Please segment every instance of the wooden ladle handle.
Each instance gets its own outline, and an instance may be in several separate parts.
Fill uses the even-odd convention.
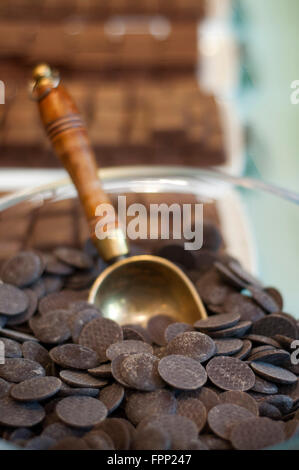
[[[91,236],[101,256],[108,261],[124,256],[128,253],[128,248],[123,230],[118,225],[117,219],[107,223],[107,218],[96,216],[96,209],[102,204],[111,204],[109,198],[102,188],[97,172],[97,166],[94,152],[91,147],[85,126],[75,104],[63,86],[59,83],[59,79],[46,64],[41,64],[33,70],[33,97],[37,100],[43,125],[55,151],[71,178],[76,188],[88,222]],[[98,239],[96,233],[96,228],[108,234],[106,238]]]

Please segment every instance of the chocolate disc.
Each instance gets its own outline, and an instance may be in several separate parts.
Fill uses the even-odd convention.
[[[207,417],[207,411],[204,405],[201,401],[194,398],[185,398],[187,399],[182,399],[178,401],[177,412],[178,415],[184,416],[192,420],[196,424],[199,434],[204,427],[206,423]]]
[[[130,394],[127,399],[125,408],[126,414],[132,423],[136,425],[140,423],[144,418],[154,415],[165,414],[175,414],[176,410],[176,400],[174,395],[171,391],[163,389],[164,390],[157,390],[153,392],[137,392]]]
[[[166,344],[165,333],[166,328],[172,323],[175,321],[172,317],[165,315],[157,315],[152,317],[151,317],[147,325],[147,330],[149,335],[152,342],[158,345],[162,346]]]
[[[197,439],[191,442],[188,447],[188,450],[194,450],[207,451],[209,450],[208,446],[200,439],[198,437]]]
[[[105,318],[97,318],[86,324],[81,332],[79,339],[79,344],[90,348],[97,352],[99,357],[100,361],[105,362],[107,361],[106,352],[107,348],[112,344],[122,340],[123,336],[122,328],[115,322],[109,319]]]
[[[288,351],[291,351],[292,349],[292,345],[294,341],[294,339],[292,338],[290,338],[284,335],[280,335],[278,334],[274,336],[274,340],[278,341],[281,346]]]
[[[229,391],[221,394],[220,393],[219,399],[220,403],[230,403],[241,406],[242,407],[247,409],[255,415],[258,416],[259,411],[258,406],[255,400],[248,393],[235,391]]]
[[[275,348],[280,348],[280,344],[275,340],[272,338],[266,336],[254,334],[252,332],[251,334],[247,334],[245,338],[251,341],[251,342],[263,345],[270,345],[274,347]]]
[[[111,364],[111,371],[113,376],[115,380],[125,387],[129,387],[128,383],[125,381],[122,366],[123,361],[129,356],[126,354],[121,354],[114,359]]]
[[[22,351],[20,346],[19,343],[13,340],[6,338],[2,338],[1,341],[4,345],[5,358],[18,358],[22,357]]]
[[[63,370],[58,374],[62,380],[69,385],[74,386],[80,388],[100,388],[107,385],[107,380],[99,379],[88,374],[84,372],[75,371],[71,370]]]
[[[181,323],[177,322],[175,323],[171,323],[166,329],[164,333],[164,338],[165,336],[166,343],[168,343],[174,339],[177,336],[182,333],[184,333],[188,331],[193,331],[193,327],[190,325],[186,323]]]
[[[20,325],[27,321],[33,316],[36,311],[38,303],[38,300],[37,295],[33,290],[29,289],[25,289],[23,292],[27,295],[29,302],[27,309],[22,313],[15,315],[7,317],[7,325],[10,326]]]
[[[34,435],[34,434],[31,429],[20,427],[22,428],[18,428],[10,434],[9,439],[12,442],[20,440],[27,440],[31,439]]]
[[[39,377],[26,380],[18,384],[13,386],[10,393],[13,398],[18,401],[26,402],[35,401],[40,401],[50,397],[56,394],[59,390],[61,386],[61,382],[58,378],[54,377]]]
[[[85,387],[74,387],[70,386],[63,382],[62,381],[61,387],[58,393],[57,392],[57,397],[63,397],[63,398],[76,395],[87,396],[98,398],[99,396],[99,389],[95,388]]]
[[[276,394],[278,391],[276,384],[269,382],[259,377],[256,377],[255,385],[254,386],[251,390],[251,391],[263,394]]]
[[[107,364],[102,364],[96,368],[88,369],[88,373],[96,377],[103,378],[109,378],[112,376],[111,363],[105,363]]]
[[[0,365],[0,377],[10,382],[18,383],[23,381],[29,379],[37,377],[41,377],[45,375],[45,371],[43,367],[39,364],[37,362],[26,359],[20,358],[9,358],[5,360],[5,364]]]
[[[198,429],[195,423],[187,417],[178,415],[162,415],[151,416],[145,419],[138,425],[137,432],[141,432],[142,430],[147,429],[153,426],[158,428],[162,430],[169,435],[171,443],[171,450],[177,450],[188,449],[190,443],[197,439],[198,435]]]
[[[42,296],[44,297],[50,294],[57,293],[62,290],[62,289],[64,285],[64,281],[62,277],[61,276],[49,275],[44,275],[43,277],[43,281],[45,289],[45,295]]]
[[[96,307],[85,300],[78,300],[74,302],[73,302],[69,305],[69,309],[75,314],[87,309],[90,309],[99,311]]]
[[[187,269],[191,269],[195,268],[195,259],[193,253],[190,251],[185,250],[183,246],[176,244],[172,245],[165,245],[157,251],[157,256],[165,258],[173,262],[173,263],[177,263],[181,265]]]
[[[77,451],[84,450],[90,450],[90,449],[87,443],[82,439],[75,437],[66,437],[61,440],[52,446],[49,450],[73,450]]]
[[[132,388],[144,391],[152,391],[161,388],[165,385],[158,372],[158,365],[159,359],[152,355],[147,353],[140,353],[136,354],[131,354],[126,356],[121,364],[121,374],[125,382]]]
[[[237,324],[240,319],[240,315],[236,313],[231,314],[220,314],[212,316],[208,318],[197,321],[194,325],[195,328],[204,332],[216,331],[232,327]]]
[[[251,341],[245,339],[243,342],[243,344],[242,348],[239,353],[235,354],[234,358],[235,357],[241,360],[246,359],[249,355],[252,349],[252,345]]]
[[[29,290],[31,290],[36,296],[38,302],[41,298],[43,298],[47,293],[45,283],[43,278],[38,279],[35,283],[31,285]]]
[[[247,409],[231,403],[227,403],[218,405],[210,410],[208,414],[208,423],[213,432],[218,436],[224,439],[229,439],[232,427],[239,423],[242,423],[249,419],[255,416]]]
[[[281,412],[284,415],[286,415],[292,410],[294,403],[293,399],[286,395],[280,394],[278,395],[267,396],[264,398],[264,402],[266,402],[277,407]]]
[[[126,340],[111,344],[106,351],[106,355],[108,359],[112,361],[116,357],[121,354],[143,353],[142,352],[153,354],[153,350],[152,346],[147,343],[142,341],[129,340]]]
[[[249,297],[239,293],[233,293],[227,297],[224,303],[223,308],[224,311],[232,313],[240,313],[240,321],[248,321],[255,322],[260,319],[265,317],[265,312],[255,303],[253,299]]]
[[[85,370],[91,368],[96,367],[99,363],[98,357],[96,352],[86,347],[76,344],[63,344],[65,345],[58,346],[54,348],[50,351],[50,357],[54,362],[62,367],[67,368],[80,369]]]
[[[78,293],[72,290],[66,290],[66,289],[59,292],[54,292],[43,297],[40,301],[38,307],[39,312],[42,316],[48,313],[48,312],[52,312],[56,310],[64,310],[68,309],[71,304],[78,299]]]
[[[242,337],[251,328],[252,324],[252,322],[248,321],[243,321],[230,328],[225,329],[212,332],[209,334],[215,339],[220,338],[230,338],[228,337],[237,338]]]
[[[158,367],[159,374],[166,383],[175,388],[182,390],[195,390],[203,386],[207,380],[207,375],[205,370],[201,364],[190,357],[177,355],[169,355],[160,360]]]
[[[71,334],[67,321],[70,314],[69,310],[56,310],[47,313],[42,316],[36,316],[32,317],[29,321],[30,327],[34,333],[37,338],[43,343],[50,344],[59,344],[66,341],[70,338]]]
[[[131,438],[130,433],[125,421],[121,419],[117,418],[110,418],[105,420],[99,425],[95,428],[104,432],[110,437],[113,442],[114,446],[116,450],[128,450],[130,446]]]
[[[243,346],[243,342],[239,339],[235,338],[228,338],[226,339],[220,339],[215,341],[216,347],[216,355],[219,356],[230,356],[236,354],[241,351]]]
[[[284,362],[285,361],[290,361],[290,355],[287,351],[276,349],[268,349],[263,351],[262,351],[252,354],[248,359],[248,361],[254,361],[270,363],[276,364],[280,364]]]
[[[291,385],[280,385],[279,388],[279,392],[282,393],[289,395],[294,401],[298,402],[299,400],[299,382],[297,379],[297,382]]]
[[[259,288],[262,288],[262,283],[251,274],[249,273],[244,269],[242,267],[238,262],[234,261],[230,261],[228,264],[229,269],[233,272],[233,274],[240,278],[247,285],[255,286]]]
[[[252,330],[252,334],[262,335],[264,336],[271,337],[277,334],[284,335],[288,337],[296,339],[298,336],[298,330],[295,322],[289,318],[276,314],[272,314],[260,320],[254,324]]]
[[[20,287],[28,286],[37,280],[42,274],[44,267],[41,257],[37,253],[30,251],[24,251],[18,253],[3,264],[1,275],[3,282],[14,285]]]
[[[22,344],[22,348],[23,358],[31,360],[37,362],[43,367],[47,370],[49,368],[52,362],[52,361],[47,350],[41,345],[37,342],[33,341],[26,341]]]
[[[248,289],[256,303],[262,307],[266,312],[271,313],[276,313],[280,310],[278,305],[272,296],[270,295],[264,290],[258,287],[254,286],[249,286]]]
[[[0,336],[9,338],[17,341],[21,343],[25,342],[26,341],[33,341],[38,342],[38,339],[31,335],[19,331],[3,328],[1,328],[0,331]]]
[[[79,250],[67,247],[62,247],[54,250],[54,254],[60,261],[76,268],[83,269],[90,269],[93,263],[91,258],[85,253]]]
[[[55,443],[56,442],[52,439],[44,436],[37,436],[27,441],[24,447],[27,450],[49,450]]]
[[[48,254],[48,252],[44,258],[45,264],[45,272],[51,275],[67,276],[72,274],[74,272],[74,268],[71,266],[61,261],[55,256],[52,254]]]
[[[210,434],[201,434],[200,437],[201,442],[202,442],[207,446],[209,450],[218,450],[216,451],[231,450],[231,446],[229,442],[214,435]]]
[[[284,301],[282,295],[277,289],[272,287],[269,287],[264,289],[265,292],[272,297],[278,306],[279,307],[279,311],[283,311]]]
[[[250,390],[254,386],[255,380],[255,376],[249,366],[238,359],[232,357],[220,356],[210,360],[206,368],[207,373],[209,378],[215,385],[224,390],[233,391],[243,391]]]
[[[73,341],[75,343],[77,343],[79,339],[81,333],[85,325],[91,321],[97,318],[101,318],[101,314],[97,309],[89,307],[76,313],[75,315],[70,318],[70,320],[69,324]],[[71,306],[70,309],[73,311]]]
[[[21,290],[19,288],[9,284],[2,283],[0,286],[0,313],[7,315],[15,315],[19,314],[23,312],[28,308],[29,304],[29,299],[27,295]]]
[[[111,413],[116,410],[121,403],[124,397],[125,392],[124,391],[124,387],[118,383],[114,383],[102,389],[100,392],[99,398],[106,407],[108,411],[108,413]]]
[[[215,354],[216,350],[216,346],[214,341],[207,335],[199,332],[187,332],[179,335],[169,342],[166,348],[165,355],[181,355],[189,357],[194,359],[200,362],[204,362],[211,358]]]
[[[129,327],[123,327],[123,336],[124,340],[147,341],[146,340],[147,338],[140,332],[133,328]]]
[[[259,413],[260,417],[266,417],[272,419],[270,420],[275,420],[277,421],[282,419],[282,414],[279,409],[275,406],[265,402],[261,402],[263,403],[259,403]]]
[[[8,395],[9,395],[10,390],[12,385],[4,379],[0,378],[0,398],[2,398]]]
[[[102,431],[96,430],[92,430],[84,436],[84,440],[88,446],[91,450],[115,450],[115,448],[112,439],[107,434]]]
[[[101,401],[91,397],[76,396],[72,397],[68,397],[61,400],[56,407],[56,412],[59,418],[67,425],[77,428],[87,428],[101,423],[107,417],[107,408]]]
[[[181,392],[177,397],[179,401],[184,400],[188,398],[193,398],[201,401],[204,405],[207,411],[207,412],[212,408],[217,405],[221,403],[220,402],[218,395],[213,390],[205,386],[195,391]]]
[[[264,379],[269,380],[275,383],[284,384],[288,385],[295,384],[298,382],[297,376],[291,372],[275,365],[261,362],[251,362],[251,366],[254,372]]]
[[[8,317],[5,316],[0,314],[0,331],[7,323]]]
[[[196,286],[203,301],[207,304],[215,306],[222,306],[226,299],[231,293],[235,293],[235,289],[223,280],[216,268],[212,268],[207,272],[197,281]]]
[[[140,340],[151,344],[151,340],[148,333],[146,329],[139,324],[125,324],[127,325],[123,325],[123,331],[124,339],[129,340],[127,339]]]
[[[41,436],[46,437],[48,437],[56,441],[60,441],[60,440],[65,438],[66,437],[80,436],[82,432],[78,429],[72,428],[63,423],[59,421],[49,425],[44,428],[42,433]]]
[[[250,359],[250,358],[258,353],[266,351],[271,351],[276,350],[276,349],[269,345],[261,345],[256,347],[251,350],[251,353],[248,359],[249,361]]]
[[[282,423],[273,421],[267,418],[253,418],[235,425],[231,432],[230,439],[234,448],[238,450],[261,450],[279,443],[285,439],[284,427]]]
[[[137,450],[166,450],[170,449],[171,443],[169,434],[164,430],[162,430],[157,427],[152,426],[140,431],[136,436],[132,444],[132,447]]]
[[[218,261],[214,263],[214,266],[225,281],[233,286],[237,289],[241,291],[241,290],[246,288],[247,284],[247,283],[243,281],[240,277],[236,276],[226,265]]]
[[[299,436],[299,421],[295,419],[292,420],[285,423],[285,429],[284,427],[286,437],[288,440]]]
[[[9,397],[5,397],[0,400],[0,424],[13,427],[30,427],[34,426],[39,423],[43,420],[45,416],[45,412],[42,406],[37,403],[20,403],[16,401]]]

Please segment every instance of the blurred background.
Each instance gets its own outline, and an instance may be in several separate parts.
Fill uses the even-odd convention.
[[[60,166],[52,153],[39,121],[36,106],[29,98],[27,85],[33,65],[43,60],[57,68],[84,116],[94,148],[102,166],[129,165],[142,163],[203,166],[226,165],[240,172],[242,152],[241,136],[234,110],[219,95],[231,86],[237,75],[237,49],[229,31],[231,5],[229,0],[87,0],[2,0],[0,6],[0,60],[1,80],[6,84],[6,103],[1,110],[1,165],[6,168],[54,168]]]
[[[298,0],[43,0],[0,0],[0,78],[6,86],[6,103],[0,106],[0,124],[1,168],[54,168],[59,166],[50,149],[39,122],[36,107],[30,100],[27,87],[32,68],[37,62],[46,61],[58,68],[85,118],[93,144],[102,166],[143,163],[180,165],[221,166],[236,174],[242,171],[297,190],[298,184],[299,161],[297,157],[298,137],[297,127],[298,107],[290,104],[291,83],[299,77],[299,57],[296,49],[299,9]]]
[[[36,104],[29,98],[28,85],[33,65],[44,60],[59,70],[65,84],[76,101],[85,119],[98,161],[102,167],[125,165],[184,165],[196,167],[213,167],[233,175],[243,175],[280,185],[298,191],[299,160],[298,156],[299,134],[297,130],[299,107],[290,103],[291,83],[299,78],[299,55],[296,49],[299,19],[299,0],[43,0],[0,0],[0,78],[5,84],[5,104],[0,106],[0,191],[8,191],[53,180],[64,174],[51,150],[40,123]],[[299,214],[282,201],[255,193],[245,196],[246,209],[252,220],[259,253],[259,269],[262,277],[277,284],[287,283],[294,307],[297,296],[297,272],[289,258],[296,254],[299,229]],[[274,272],[269,260],[273,254],[273,247],[277,247],[276,263],[281,269]],[[285,230],[267,230],[264,225],[267,218]]]
[[[60,165],[53,156],[38,120],[36,105],[29,101],[27,86],[32,66],[42,60],[58,68],[64,81],[77,103],[86,121],[91,139],[102,166],[151,162],[156,163],[217,165],[224,162],[223,138],[216,101],[212,96],[199,88],[196,75],[198,63],[198,26],[207,14],[205,0],[45,0],[2,0],[0,7],[0,40],[1,78],[6,84],[6,105],[2,116],[1,155],[2,166],[55,168]]]

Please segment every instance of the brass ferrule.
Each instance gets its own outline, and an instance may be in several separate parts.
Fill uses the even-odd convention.
[[[29,87],[30,88],[30,92],[32,99],[39,101],[47,95],[53,88],[57,88],[60,82],[60,78],[59,74],[56,70],[51,68],[48,64],[42,63],[36,66],[33,71],[32,76],[32,80]]]
[[[101,257],[107,262],[128,255],[129,249],[127,241],[124,233],[122,229],[117,228],[110,233],[109,237],[102,239],[94,238],[93,240],[96,247]]]

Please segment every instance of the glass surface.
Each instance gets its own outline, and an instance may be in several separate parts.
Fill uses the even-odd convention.
[[[170,194],[178,202],[189,196],[208,205],[214,203],[220,214],[220,220],[226,245],[230,254],[240,257],[242,263],[253,272],[258,273],[265,286],[275,285],[283,294],[286,306],[285,311],[299,318],[299,313],[297,309],[299,268],[296,256],[296,247],[294,242],[299,236],[299,195],[272,188],[266,188],[263,183],[220,174],[212,170],[203,170],[191,168],[169,167],[121,167],[101,170],[100,174],[105,190],[113,194],[144,193],[149,201],[154,200],[159,195],[159,201]],[[36,209],[44,209],[51,214],[61,211],[63,205],[62,219],[68,216],[68,200],[76,201],[76,192],[67,178],[65,180],[37,188],[22,191],[0,199],[0,227],[11,226],[13,230],[19,231],[23,221],[29,220]],[[0,247],[3,242],[4,232],[0,229]],[[19,249],[11,242],[11,246],[7,245],[7,250]],[[55,226],[50,236],[55,239]],[[292,441],[291,445],[298,447],[298,442]],[[282,445],[287,447],[290,443]],[[13,223],[9,222],[13,218]]]
[[[248,154],[250,165],[249,171],[273,182],[298,190],[298,176],[299,170],[298,147],[299,142],[298,125],[299,106],[297,98],[294,103],[290,96],[299,88],[294,89],[290,87],[299,77],[298,35],[299,4],[298,0],[233,0],[233,4],[238,12],[237,29],[241,46],[241,76],[243,86],[238,95],[238,107],[243,117],[243,121],[248,128],[249,141]]]

